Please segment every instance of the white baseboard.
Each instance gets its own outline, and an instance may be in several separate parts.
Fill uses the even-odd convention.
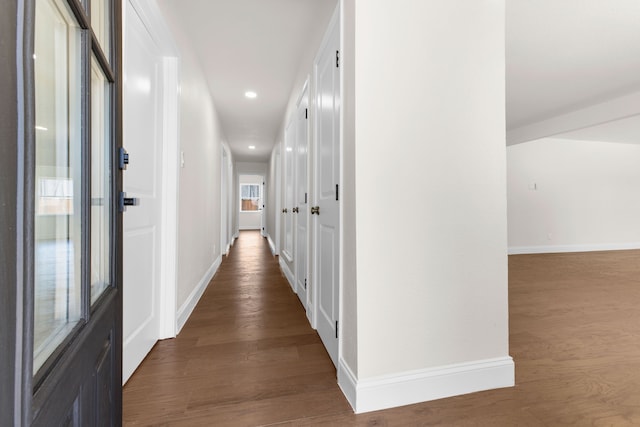
[[[505,357],[446,366],[362,380],[357,380],[351,370],[343,362],[339,363],[338,374],[338,383],[356,413],[363,413],[476,392],[513,386],[515,382],[515,366],[511,357]]]
[[[266,235],[267,239],[272,255],[274,256],[276,255],[276,251],[275,244],[271,238],[271,236],[270,235]]]
[[[282,257],[279,257],[279,264],[293,291],[296,292],[295,283],[295,279],[293,274]]]
[[[530,246],[508,247],[508,255],[525,254],[559,253],[583,252],[600,251],[631,250],[640,248],[640,242],[633,242],[629,243],[594,244],[582,245],[565,245],[543,246]]]
[[[219,256],[210,267],[186,300],[177,311],[177,333],[179,334],[198,303],[209,283],[221,265],[222,257]]]
[[[357,380],[355,375],[350,368],[344,361],[340,356],[338,361],[338,365],[337,374],[338,384],[341,389],[343,393],[354,410],[356,410],[357,396]]]

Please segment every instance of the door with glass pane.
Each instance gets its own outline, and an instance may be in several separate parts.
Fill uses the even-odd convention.
[[[25,246],[31,257],[30,269],[25,296],[28,320],[26,348],[31,347],[30,357],[24,357],[28,372],[23,381],[25,424],[42,425],[119,425],[121,416],[121,264],[120,217],[117,213],[116,196],[121,177],[116,172],[116,147],[119,143],[119,29],[120,6],[117,0],[32,0],[34,16],[27,23],[33,31],[33,46],[25,46],[25,56],[31,56],[32,79],[25,84],[34,88],[25,99],[33,114],[25,121],[25,126],[33,126],[32,136],[24,139],[24,146],[34,154],[26,169],[34,184],[24,188],[24,197],[33,202],[25,214]]]

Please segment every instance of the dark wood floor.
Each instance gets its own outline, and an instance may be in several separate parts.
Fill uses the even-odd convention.
[[[335,370],[314,331],[309,327],[301,306],[280,273],[277,262],[258,233],[243,232],[178,338],[159,342],[124,388],[124,425],[230,426],[287,425],[371,426],[437,425],[448,426],[613,426],[640,425],[640,250],[578,254],[510,256],[510,353],[516,361],[516,387],[467,395],[355,416],[337,386]]]

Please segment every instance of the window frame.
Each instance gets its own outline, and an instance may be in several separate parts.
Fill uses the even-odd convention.
[[[263,195],[263,191],[262,184],[260,183],[246,182],[248,183],[240,183],[239,192],[239,211],[242,213],[253,213],[262,212],[263,208],[262,205]],[[258,187],[259,197],[257,197],[258,205],[258,209],[252,210],[245,210],[243,207],[243,200],[247,200],[242,198],[243,190],[244,186],[254,186]],[[255,198],[249,198],[252,200]]]

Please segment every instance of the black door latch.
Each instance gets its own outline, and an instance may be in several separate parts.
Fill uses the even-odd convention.
[[[119,211],[121,212],[125,212],[127,206],[135,206],[139,205],[139,199],[137,198],[130,198],[126,197],[126,193],[124,192],[120,192],[119,197]]]

